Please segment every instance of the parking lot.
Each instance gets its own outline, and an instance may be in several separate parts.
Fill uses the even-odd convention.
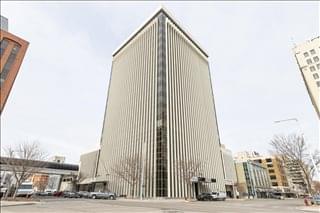
[[[303,206],[303,200],[299,199],[285,200],[274,200],[270,199],[266,200],[241,200],[213,201],[200,202],[196,201],[172,200],[131,200],[127,199],[109,200],[76,199],[75,199],[51,198],[53,199],[42,199],[39,203],[31,205],[11,206],[1,207],[1,213],[27,212],[34,213],[73,212],[71,213],[80,212],[87,213],[96,212],[133,212],[176,213],[206,212],[225,213],[241,212],[246,213],[260,212],[267,213],[285,213],[306,212],[302,210]]]

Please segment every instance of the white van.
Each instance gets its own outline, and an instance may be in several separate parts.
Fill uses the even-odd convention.
[[[20,196],[26,196],[28,197],[32,195],[34,191],[33,190],[32,182],[23,182],[20,186],[17,191],[17,194],[15,195]]]
[[[226,199],[226,192],[212,192],[213,201],[214,200],[218,200],[225,201]]]

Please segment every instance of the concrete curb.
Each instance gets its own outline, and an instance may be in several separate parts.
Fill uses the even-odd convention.
[[[318,207],[302,207],[296,208],[299,210],[307,212],[316,212],[320,213],[320,206]]]
[[[2,203],[1,201],[0,207],[4,207],[17,206],[29,205],[33,205],[38,203],[40,202],[21,202],[7,203]]]

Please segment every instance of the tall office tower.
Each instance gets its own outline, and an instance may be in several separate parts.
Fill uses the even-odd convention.
[[[0,47],[1,45],[0,56],[1,63],[0,72],[1,70],[0,77],[0,87],[1,91],[0,106],[1,114],[4,108],[4,107],[17,75],[23,59],[27,49],[29,43],[26,41],[8,32],[8,21],[5,17],[1,16],[1,20]]]
[[[319,75],[320,77],[320,37],[315,37],[317,38],[312,39],[293,48],[294,53],[305,84],[313,105],[318,116],[320,119],[320,102],[319,98],[320,80]]]
[[[184,197],[196,191],[225,191],[224,179],[213,93],[211,83],[208,59],[208,55],[174,19],[168,13],[165,9],[161,8],[121,46],[113,54],[112,68],[101,140],[101,148],[97,171],[97,177],[107,179],[108,188],[119,194],[129,195],[133,191],[134,196],[155,197],[168,197],[173,198]],[[114,173],[113,168],[124,159],[140,159],[137,166],[142,168],[142,172],[135,185],[128,183]],[[195,174],[200,179],[194,180],[199,188],[190,186],[190,180],[185,181],[181,164],[190,169],[188,162],[196,162],[200,164]]]

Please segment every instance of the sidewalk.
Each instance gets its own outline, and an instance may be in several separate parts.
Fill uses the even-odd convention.
[[[302,207],[300,207],[296,208],[298,209],[305,212],[319,212],[320,213],[320,206],[306,206]]]
[[[5,201],[1,200],[0,205],[2,207],[14,206],[27,205],[31,205],[39,203],[40,202],[34,201]]]

